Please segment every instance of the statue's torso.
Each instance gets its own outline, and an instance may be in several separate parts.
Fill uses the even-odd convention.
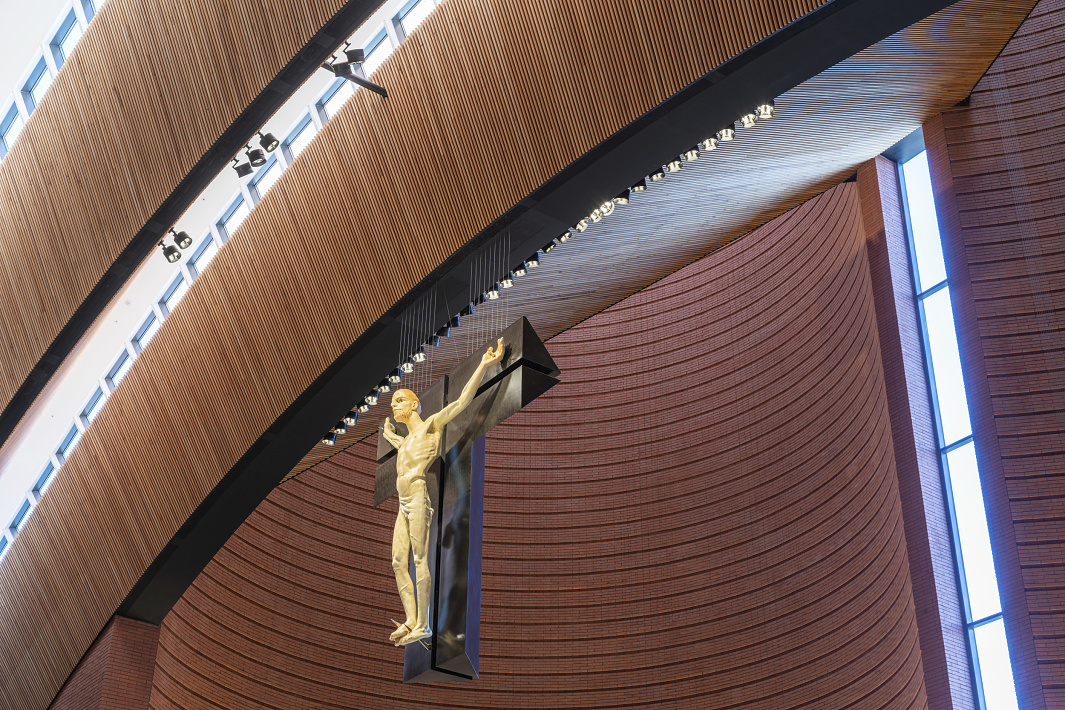
[[[442,432],[433,430],[427,421],[406,436],[397,451],[397,492],[402,497],[410,496],[416,481],[424,481],[425,472],[437,457],[442,436]]]

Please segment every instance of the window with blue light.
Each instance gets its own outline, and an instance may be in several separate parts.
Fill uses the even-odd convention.
[[[410,0],[410,2],[406,3],[395,17],[393,21],[400,40],[404,39],[426,18],[433,8],[431,0]]]
[[[898,167],[910,248],[913,279],[924,346],[925,364],[932,394],[942,474],[951,526],[965,623],[968,634],[971,666],[981,710],[1014,710],[1018,708],[1008,650],[974,442],[964,386],[963,374],[926,154],[922,152]]]
[[[98,5],[102,5],[104,0],[99,0],[98,4],[93,0],[81,0],[86,22],[90,22],[94,18],[98,9]]]
[[[5,555],[9,544],[7,538],[0,536],[0,560]]]
[[[35,495],[40,498],[51,484],[54,479],[55,469],[52,463],[48,462],[41,474],[36,481],[32,490]]]
[[[219,247],[209,232],[206,238],[193,253],[188,266],[190,271],[194,278],[198,276],[208,265],[217,253]]]
[[[15,536],[21,529],[25,522],[32,507],[29,501],[24,500],[18,511],[13,518],[8,528],[12,536]]]
[[[82,410],[81,415],[84,419],[86,424],[91,423],[102,409],[107,397],[103,390],[99,387],[97,387],[86,406]]]
[[[258,199],[262,199],[271,187],[276,183],[277,179],[281,176],[282,170],[281,166],[276,157],[271,156],[267,163],[263,165],[252,180],[252,186]]]
[[[311,141],[316,133],[316,129],[309,114],[306,114],[288,136],[283,144],[283,150],[287,158],[290,163]]]
[[[226,211],[223,217],[218,224],[219,230],[222,234],[224,239],[231,237],[247,216],[249,212],[249,208],[242,197],[238,197]]]
[[[364,53],[365,61],[361,67],[366,77],[372,74],[381,63],[392,53],[393,47],[392,42],[383,28],[364,46]]]
[[[154,313],[151,313],[137,331],[132,341],[138,354],[146,347],[160,327],[160,322],[156,317]]]
[[[76,425],[72,425],[67,434],[55,452],[58,459],[62,462],[66,459],[77,444],[81,437],[82,431]]]
[[[7,153],[24,126],[24,120],[13,103],[0,121],[0,158],[4,157]]]
[[[28,113],[32,112],[40,102],[51,85],[52,78],[49,72],[44,58],[42,57],[32,71],[29,78],[23,87],[22,92],[25,106]]]
[[[71,8],[49,45],[53,55],[57,69],[61,68],[83,34],[75,13]]]
[[[351,82],[345,79],[337,78],[325,93],[319,102],[318,106],[322,113],[325,120],[329,120],[333,117],[343,104],[353,93],[353,86]]]
[[[128,371],[132,364],[133,359],[124,348],[123,349],[108,373],[106,378],[112,390],[116,387]]]
[[[159,302],[161,309],[166,316],[170,314],[187,291],[188,284],[180,273],[167,289]]]

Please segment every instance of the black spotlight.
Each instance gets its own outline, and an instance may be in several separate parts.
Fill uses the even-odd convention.
[[[364,50],[360,48],[348,49],[344,52],[347,64],[361,64],[365,62],[365,55]]]
[[[268,152],[273,152],[278,147],[279,143],[278,139],[271,133],[264,134],[260,131],[256,133],[261,137],[259,142],[261,147]]]
[[[631,192],[641,192],[646,191],[647,188],[645,179],[641,179],[630,188]]]
[[[266,161],[266,157],[262,150],[258,149],[252,149],[248,146],[246,146],[246,152],[250,165],[254,167],[262,166]]]
[[[386,377],[386,378],[382,380],[376,388],[379,395],[381,394],[385,394],[391,391],[391,384],[390,379]]]
[[[174,236],[174,240],[178,247],[182,249],[187,249],[192,243],[193,241],[186,231],[176,232],[172,227],[168,232]]]
[[[485,292],[486,300],[496,300],[500,298],[500,287],[499,283],[495,283]]]
[[[171,245],[164,245],[161,241],[158,245],[162,247],[162,252],[167,261],[171,263],[177,262],[181,257],[180,251]]]
[[[437,338],[450,337],[450,326],[446,324],[440,328],[435,334]]]
[[[527,275],[528,271],[524,261],[522,263],[512,268],[511,273],[516,277],[521,277]]]
[[[735,136],[735,124],[729,124],[717,132],[716,136],[720,142],[727,142],[733,140]]]
[[[247,163],[239,163],[238,158],[233,158],[233,166],[231,166],[235,171],[238,177],[239,178],[243,178],[249,175],[253,172],[251,165]]]
[[[540,266],[539,256],[538,252],[529,257],[524,262],[526,269],[536,268]]]
[[[358,417],[358,411],[351,410],[346,414],[344,418],[344,422],[348,427],[353,426],[356,424]]]
[[[756,108],[756,113],[759,119],[768,119],[773,117],[774,113],[775,103],[773,99],[758,105]]]
[[[613,198],[613,203],[621,205],[625,205],[629,204],[630,198],[630,190],[626,189]]]
[[[399,368],[403,373],[408,374],[413,373],[415,368],[413,359],[409,358],[400,364]]]
[[[450,320],[448,324],[449,328],[457,328],[461,327],[461,320],[460,315],[456,315]]]
[[[549,253],[556,248],[556,244],[553,240],[542,247],[540,251],[541,251],[545,254]]]
[[[474,304],[471,302],[466,305],[460,312],[459,316],[472,316],[474,308]]]
[[[651,182],[656,182],[662,180],[665,176],[664,170],[658,169],[650,174],[649,177]]]
[[[325,445],[332,446],[336,443],[336,436],[337,436],[335,432],[330,431],[322,437],[321,443]]]
[[[389,383],[394,385],[401,383],[402,377],[401,370],[397,367],[389,374],[388,379]]]
[[[363,413],[369,411],[371,404],[364,398],[357,406],[357,411]]]
[[[347,430],[347,426],[344,420],[341,420],[334,426],[333,431],[337,434],[346,434]]]
[[[412,360],[417,363],[426,361],[426,354],[424,346],[419,346],[418,350],[417,350],[412,357]]]

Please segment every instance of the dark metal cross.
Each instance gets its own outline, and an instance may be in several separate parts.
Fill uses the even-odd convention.
[[[435,513],[430,531],[428,562],[432,577],[430,597],[430,627],[434,632],[428,644],[411,643],[405,646],[404,681],[421,683],[472,679],[478,675],[485,433],[559,382],[559,369],[524,316],[501,333],[506,351],[503,360],[486,371],[473,403],[445,427],[440,456],[426,473],[426,484]],[[475,370],[487,346],[495,344],[495,338],[417,396],[425,419],[458,397]],[[396,449],[379,434],[374,507],[396,494]],[[398,435],[408,434],[403,424],[395,424]]]

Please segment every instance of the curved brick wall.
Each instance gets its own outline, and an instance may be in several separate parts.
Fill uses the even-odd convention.
[[[402,653],[387,644],[388,618],[399,613],[388,557],[396,502],[372,511],[372,451],[366,442],[279,487],[233,537],[166,619],[161,631],[151,708],[580,708],[901,708],[926,706],[870,281],[854,184],[844,184],[553,339],[548,345],[563,372],[563,383],[495,431],[488,441],[481,678],[471,684],[402,686]]]

